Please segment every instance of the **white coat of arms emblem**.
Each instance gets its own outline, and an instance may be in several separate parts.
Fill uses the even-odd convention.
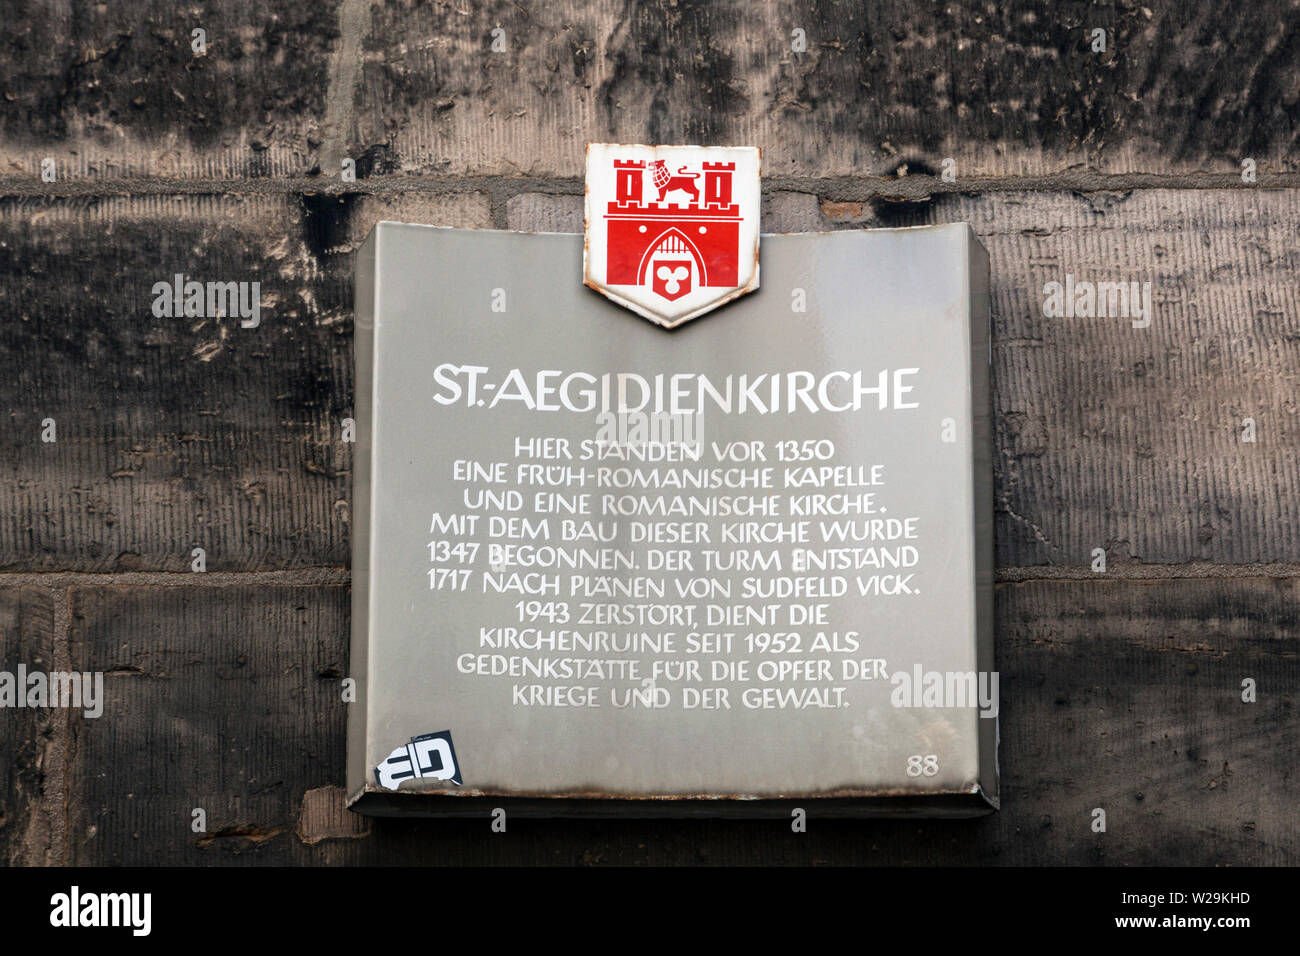
[[[612,300],[670,329],[759,287],[760,154],[757,148],[591,144],[587,147],[584,282]]]

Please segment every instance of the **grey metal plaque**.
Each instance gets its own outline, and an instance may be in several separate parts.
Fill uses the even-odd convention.
[[[987,257],[967,225],[764,237],[761,290],[675,331],[663,330],[582,287],[582,238],[379,223],[358,255],[352,675],[359,694],[350,706],[348,784],[352,809],[379,815],[484,813],[498,805],[545,814],[788,813],[788,800],[838,813],[976,814],[997,806],[997,683],[993,669]]]

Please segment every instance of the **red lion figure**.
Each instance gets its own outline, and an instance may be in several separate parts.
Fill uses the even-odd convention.
[[[658,201],[663,202],[666,194],[674,190],[681,190],[692,196],[692,202],[698,204],[700,198],[697,185],[692,181],[698,178],[698,173],[686,173],[686,167],[681,165],[677,175],[671,175],[668,171],[664,160],[656,160],[651,162],[652,180],[658,191]]]

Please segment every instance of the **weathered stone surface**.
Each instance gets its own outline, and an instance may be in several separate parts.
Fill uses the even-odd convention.
[[[0,822],[0,859],[7,865],[41,865],[57,862],[56,794],[51,792],[50,763],[63,760],[59,726],[67,717],[63,710],[6,707],[0,711]],[[54,646],[54,591],[34,586],[0,586],[0,669],[16,678],[19,665],[25,665],[28,672],[57,670]]]
[[[93,864],[330,863],[739,863],[1295,865],[1300,829],[1292,809],[1300,797],[1290,755],[1300,722],[1294,690],[1300,683],[1300,579],[1249,578],[1236,580],[1032,582],[998,587],[998,663],[1002,709],[1002,811],[974,821],[829,821],[812,814],[807,834],[794,834],[781,821],[510,821],[506,835],[492,833],[489,821],[373,821],[368,835],[344,828],[326,800],[343,778],[344,726],[338,679],[346,673],[347,599],[343,588],[77,588],[72,591],[71,653],[78,667],[108,670],[106,713],[96,721],[73,716],[76,744],[69,803],[72,862]],[[190,810],[207,809],[208,834],[190,831]],[[1241,701],[1243,678],[1257,681],[1258,702]],[[1106,810],[1106,833],[1091,829],[1095,808]]]
[[[765,196],[761,216],[761,227],[764,233],[796,233],[822,231],[828,228],[824,223],[816,196],[812,194],[787,191],[775,191]]]
[[[339,4],[220,0],[189,8],[158,0],[138,0],[125,4],[9,4],[0,35],[0,173],[39,177],[44,156],[56,160],[59,179],[114,176],[259,177],[307,174],[317,164],[340,46]],[[194,30],[204,30],[207,52],[197,55]]]
[[[487,198],[471,193],[398,197],[327,196],[159,197],[6,201],[0,204],[0,391],[7,414],[0,420],[0,569],[190,570],[192,548],[206,549],[208,571],[346,564],[349,543],[350,447],[340,440],[351,405],[352,252],[379,218],[418,220],[442,225],[483,226],[491,223]],[[244,329],[239,318],[154,317],[152,288],[179,273],[201,282],[260,282],[261,325]],[[41,441],[47,418],[55,423],[57,442]]]
[[[892,176],[901,165],[913,173],[938,172],[944,158],[954,158],[958,177],[1045,175],[1084,166],[1111,173],[1240,172],[1242,157],[1255,157],[1261,171],[1295,171],[1300,10],[1282,0],[1253,5],[1249,16],[1223,16],[1219,3],[1166,0],[1111,6],[1041,0],[1009,6],[889,2],[867,6],[847,0],[589,2],[520,3],[504,0],[469,5],[352,0],[310,5],[223,0],[191,11],[154,1],[46,9],[24,5],[9,13],[0,38],[0,173],[38,178],[42,157],[55,158],[61,178],[136,176],[198,178],[339,175],[341,158],[352,158],[361,177],[401,171],[437,174],[580,176],[586,141],[760,145],[767,176]],[[207,54],[193,54],[192,30],[207,30]],[[1106,51],[1093,52],[1094,30],[1105,30]]]
[[[335,251],[344,255],[344,262],[349,280],[351,267],[350,255],[365,239],[375,224],[381,220],[420,223],[463,228],[490,228],[494,225],[491,201],[487,196],[477,191],[444,193],[390,193],[357,197],[355,212],[347,217],[347,245]],[[334,197],[335,202],[347,202],[347,197]]]
[[[1003,806],[1013,811],[998,823],[998,858],[1002,861],[1170,865],[1294,864],[1300,857],[1300,825],[1285,808],[1294,805],[1300,790],[1288,752],[1300,726],[1295,689],[1300,683],[1300,620],[1296,612],[1300,580],[1255,578],[1238,580],[1038,582],[998,587],[998,663],[1003,703]],[[1242,702],[1243,682],[1248,677],[1258,683],[1257,703]],[[1106,833],[1091,831],[1095,807],[1106,811]]]
[[[340,687],[346,672],[347,588],[290,588],[250,587],[75,587],[69,592],[71,657],[78,669],[106,671],[104,713],[98,719],[72,718],[74,760],[69,777],[69,862],[103,864],[221,864],[247,859],[294,862],[307,850],[293,835],[305,792],[342,780],[345,712]],[[193,831],[194,809],[206,812],[206,830]]]
[[[890,216],[892,222],[969,220],[991,252],[997,561],[1001,567],[1046,564],[1089,565],[1093,549],[1106,548],[1109,563],[1296,561],[1300,552],[1300,408],[1293,398],[1300,383],[1300,322],[1294,278],[1300,259],[1292,239],[1300,198],[1295,192],[1217,194],[1182,191],[1141,191],[1123,195],[1018,195],[946,198],[925,209]],[[1046,282],[1065,282],[1066,275],[1093,282],[1150,282],[1153,314],[1149,328],[1135,328],[1133,318],[1047,318],[1044,312]],[[1244,443],[1246,418],[1255,420],[1257,441]]]
[[[766,176],[886,176],[905,164],[911,172],[939,172],[943,157],[955,158],[958,177],[1042,174],[1085,165],[1109,172],[1239,171],[1242,157],[1254,157],[1263,169],[1296,169],[1289,152],[1295,140],[1300,11],[1280,1],[1253,8],[1251,16],[1224,17],[1216,3],[1169,1],[1097,8],[1085,2],[1030,2],[1012,6],[793,0],[756,4],[738,0],[523,4],[495,0],[479,5],[385,3],[374,11],[366,38],[350,150],[359,151],[381,143],[400,168],[423,173],[581,176],[586,141],[761,146]],[[1106,30],[1106,52],[1093,52],[1093,29]],[[794,53],[800,30],[807,50]]]
[[[507,220],[508,228],[515,231],[538,232],[581,233],[584,229],[584,201],[581,195],[562,195],[531,193],[526,193],[513,196],[507,201]]]
[[[368,818],[347,811],[347,792],[342,786],[327,786],[308,790],[304,795],[295,835],[304,843],[313,845],[329,840],[362,838],[369,835],[372,821]]]

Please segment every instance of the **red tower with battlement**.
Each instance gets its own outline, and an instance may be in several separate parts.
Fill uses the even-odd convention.
[[[644,160],[613,160],[616,179],[615,198],[607,204],[607,282],[616,285],[647,285],[649,264],[661,256],[689,257],[695,263],[699,286],[735,286],[738,280],[739,229],[741,218],[738,205],[732,202],[732,179],[736,163],[702,163],[701,173],[689,172],[683,167],[671,172],[661,162],[658,169],[649,169]],[[654,183],[665,200],[684,193],[695,196],[685,205],[665,201],[645,202],[645,172],[655,173]]]

